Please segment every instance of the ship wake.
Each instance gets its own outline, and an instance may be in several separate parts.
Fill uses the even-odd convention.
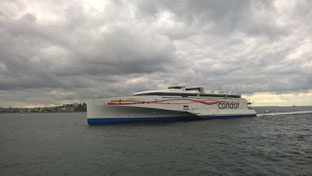
[[[308,114],[312,113],[312,109],[311,111],[299,111],[285,112],[279,112],[267,113],[257,114],[257,117],[265,116],[269,116],[282,115],[286,115],[301,114]]]

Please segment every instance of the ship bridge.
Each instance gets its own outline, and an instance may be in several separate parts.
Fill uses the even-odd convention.
[[[198,86],[189,87],[181,86],[171,86],[167,88],[169,89],[157,90],[147,91],[137,92],[132,95],[137,96],[152,96],[150,95],[157,96],[174,96],[187,97],[191,96],[204,97],[215,97],[234,98],[241,98],[241,95],[237,94],[228,93],[220,92],[215,91],[207,92],[204,91],[204,87]]]

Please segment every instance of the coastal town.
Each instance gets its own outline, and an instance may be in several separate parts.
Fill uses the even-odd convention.
[[[58,112],[86,112],[87,105],[85,104],[87,103],[74,103],[72,104],[64,104],[59,106],[45,107],[26,108],[15,108],[11,107],[7,108],[1,108],[0,106],[0,113],[39,113]]]

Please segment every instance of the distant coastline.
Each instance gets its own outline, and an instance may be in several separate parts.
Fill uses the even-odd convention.
[[[64,112],[68,113],[73,112],[86,112],[87,110],[87,104],[85,103],[75,103],[71,104],[65,104],[58,106],[41,107],[27,108],[13,108],[15,107],[4,108],[0,107],[0,113],[56,113],[60,112],[60,113]],[[253,106],[257,112],[258,113],[268,113],[268,112],[272,113],[281,112],[302,111],[308,111],[312,110],[312,106]]]
[[[58,106],[48,107],[44,107],[26,108],[11,108],[13,107],[5,108],[1,108],[0,106],[0,113],[39,113],[58,112],[86,112],[87,105],[85,104],[87,103],[76,103],[72,104],[65,104]]]

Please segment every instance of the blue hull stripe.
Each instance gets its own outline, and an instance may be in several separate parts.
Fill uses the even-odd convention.
[[[193,119],[193,117],[187,116],[181,116],[179,117],[162,117],[144,118],[102,118],[88,119],[88,124],[108,123],[113,122],[128,122],[145,121],[151,121],[168,120],[188,120]]]
[[[142,118],[100,118],[86,119],[88,120],[88,124],[100,124],[104,123],[121,122],[129,122],[148,121],[152,121],[171,120],[185,120],[200,119],[219,118],[223,118],[242,117],[252,117],[257,115],[255,114],[246,114],[242,115],[219,115],[205,116],[201,116],[197,118],[195,117],[197,116],[187,116],[169,117],[160,117]]]

